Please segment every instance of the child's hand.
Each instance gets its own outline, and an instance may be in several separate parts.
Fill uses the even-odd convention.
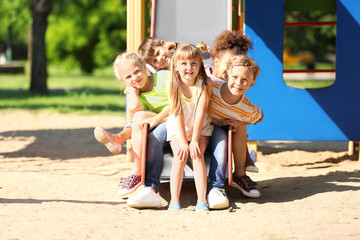
[[[201,153],[200,149],[199,142],[193,141],[192,140],[189,147],[190,149],[190,155],[191,159],[194,159],[192,160],[199,158]]]
[[[126,87],[124,91],[125,94],[128,94],[132,92],[133,93],[136,95],[139,95],[140,94],[140,90],[136,88],[132,87]]]
[[[179,151],[177,155],[180,161],[187,161],[187,160],[189,156],[189,145],[186,143],[181,143],[179,147]]]
[[[238,127],[243,126],[248,124],[246,122],[242,122],[234,119],[228,119],[224,121],[223,124],[225,125],[229,125],[233,127],[233,132],[235,132]]]

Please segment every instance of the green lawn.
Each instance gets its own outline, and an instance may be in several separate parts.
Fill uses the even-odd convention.
[[[68,72],[60,70],[50,66],[48,69],[49,77],[47,82],[49,91],[49,95],[43,95],[31,94],[29,91],[30,82],[26,74],[0,74],[0,110],[5,111],[15,109],[27,109],[33,111],[38,111],[44,109],[62,113],[94,114],[115,115],[120,115],[125,116],[125,96],[123,92],[125,85],[114,78],[113,72],[111,67],[104,69],[96,70],[93,75],[84,75],[77,71],[72,71]]]
[[[334,82],[335,80],[296,80],[284,80],[287,85],[297,88],[306,89],[314,89],[327,87],[331,86]]]
[[[285,83],[290,86],[297,88],[308,89],[312,89],[328,87],[332,85],[335,81],[335,79],[323,80],[313,80],[309,79],[303,80],[292,80],[284,79]],[[315,65],[315,69],[334,69],[335,67],[336,66],[332,63],[318,62]],[[284,70],[303,70],[307,69],[306,65],[304,64],[293,65],[295,66],[288,65],[284,66]]]

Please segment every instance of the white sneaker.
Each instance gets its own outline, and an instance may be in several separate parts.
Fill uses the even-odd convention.
[[[144,187],[136,196],[130,197],[127,201],[127,206],[134,208],[159,208],[162,206],[161,203],[161,198],[159,192],[155,193],[151,187]]]
[[[212,188],[209,193],[207,197],[207,199],[208,205],[210,209],[224,209],[229,207],[229,201],[227,197],[224,189],[220,188]]]

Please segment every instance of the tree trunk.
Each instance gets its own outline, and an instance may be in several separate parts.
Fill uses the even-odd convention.
[[[33,22],[32,27],[32,46],[31,69],[31,82],[30,91],[33,93],[37,93],[44,94],[48,93],[47,82],[47,65],[45,45],[45,34],[47,26],[47,18],[51,10],[52,4],[52,0],[30,0],[30,6],[32,13]]]

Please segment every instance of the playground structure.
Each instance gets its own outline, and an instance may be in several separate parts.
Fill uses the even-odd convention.
[[[248,125],[249,141],[283,140],[288,141],[349,141],[349,155],[359,150],[360,130],[360,115],[356,110],[360,101],[360,73],[358,69],[360,52],[358,45],[360,41],[360,0],[318,0],[318,6],[335,6],[337,14],[336,59],[336,78],[334,84],[328,87],[319,89],[299,89],[288,86],[283,80],[284,22],[285,4],[291,1],[293,6],[297,6],[299,11],[304,10],[309,10],[310,0],[241,0],[237,1],[227,0],[191,1],[192,8],[184,7],[191,5],[189,0],[178,1],[172,0],[165,1],[154,0],[151,2],[143,0],[128,1],[128,51],[136,52],[139,45],[146,34],[146,30],[152,35],[168,41],[187,42],[195,44],[203,40],[210,47],[217,34],[226,29],[243,29],[246,35],[249,36],[254,45],[253,49],[249,51],[249,55],[256,60],[261,68],[261,72],[257,80],[257,84],[246,94],[253,102],[261,107],[265,114],[264,120],[255,126]],[[152,6],[152,24],[149,30],[146,26],[146,10]],[[212,25],[212,21],[221,20],[221,25]],[[192,38],[188,40],[183,37],[189,36]],[[198,32],[200,39],[195,38]]]
[[[321,1],[336,3],[337,20],[336,53],[336,78],[334,84],[329,87],[320,89],[299,89],[288,86],[282,81],[283,71],[282,60],[283,56],[284,20],[285,0],[279,0],[275,1],[257,0],[246,1],[245,14],[245,33],[254,42],[254,48],[248,52],[259,64],[262,71],[255,86],[248,94],[249,98],[262,108],[265,114],[264,121],[257,125],[248,127],[249,139],[254,140],[283,140],[306,141],[350,141],[348,153],[352,154],[360,138],[360,114],[356,111],[360,98],[358,92],[360,88],[360,74],[358,68],[360,49],[356,46],[360,40],[360,0]],[[264,21],[264,19],[271,19],[271,21]],[[306,1],[302,1],[304,7]]]

